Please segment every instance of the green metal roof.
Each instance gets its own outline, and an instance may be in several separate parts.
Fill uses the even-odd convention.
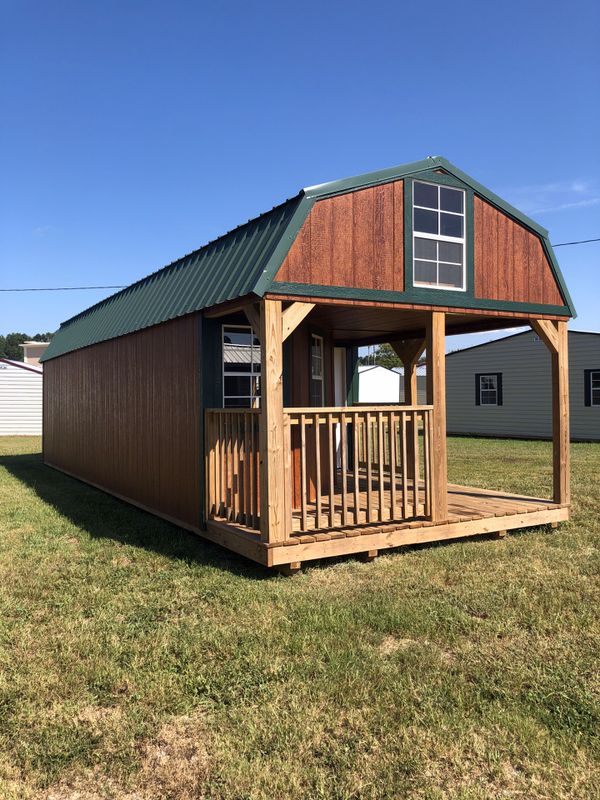
[[[251,294],[261,296],[269,290],[282,263],[313,205],[319,199],[385,183],[439,167],[467,184],[478,194],[540,235],[569,312],[575,316],[573,306],[548,239],[548,232],[543,228],[441,157],[430,157],[424,160],[358,176],[306,188],[289,200],[111,296],[62,323],[41,360],[45,361],[83,347],[130,333],[233,299]]]

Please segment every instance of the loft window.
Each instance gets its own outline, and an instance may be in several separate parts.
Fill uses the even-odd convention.
[[[223,356],[223,407],[248,407],[255,408],[259,406],[261,361],[260,345],[250,326],[229,326],[223,326],[222,352]]]
[[[585,405],[590,406],[600,406],[600,370],[585,370],[586,385],[585,386]]]
[[[465,192],[459,189],[417,181],[413,181],[413,285],[432,288],[460,290],[465,290]]]
[[[310,394],[311,406],[316,407],[323,407],[323,389],[323,364],[324,360],[323,355],[324,350],[323,345],[323,337],[313,334],[311,336],[310,365]]]
[[[489,373],[485,374],[476,374],[476,405],[487,406],[500,406],[503,404],[502,395],[502,373]]]

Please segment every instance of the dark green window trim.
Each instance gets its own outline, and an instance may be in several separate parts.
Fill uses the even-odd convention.
[[[404,179],[404,277],[405,285],[404,302],[424,304],[434,303],[433,298],[440,298],[435,305],[464,306],[467,299],[474,300],[474,245],[473,224],[474,192],[467,184],[447,174],[441,174],[432,169]],[[415,180],[459,188],[465,192],[465,290],[458,290],[413,286],[413,184]]]

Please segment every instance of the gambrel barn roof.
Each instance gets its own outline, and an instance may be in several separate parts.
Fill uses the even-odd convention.
[[[574,316],[575,312],[545,229],[441,157],[431,157],[424,160],[303,189],[294,197],[87,309],[62,324],[43,357],[44,361],[87,346],[127,334],[237,298],[251,296],[261,297],[269,291],[279,294],[319,296],[394,302],[408,302],[402,291],[380,291],[352,285],[337,286],[287,280],[286,258],[318,201],[396,182],[411,176],[427,175],[434,171],[454,178],[488,204],[533,233],[540,244],[538,259],[544,259],[556,286],[555,298],[561,301],[542,304],[547,313]],[[518,304],[501,299],[491,302],[477,297],[469,307],[494,308],[508,311],[517,309]],[[438,305],[449,304],[448,297],[437,301]]]

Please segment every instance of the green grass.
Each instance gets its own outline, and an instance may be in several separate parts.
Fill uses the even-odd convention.
[[[477,539],[394,551],[367,565],[352,558],[312,564],[291,580],[275,575],[63,475],[42,466],[38,438],[0,439],[0,797],[51,800],[238,798],[391,798],[597,798],[599,794],[599,624],[600,445],[573,445],[573,520],[553,531],[545,527],[509,535],[505,540]],[[449,443],[450,481],[540,495],[550,492],[551,447],[548,443],[453,438]]]

